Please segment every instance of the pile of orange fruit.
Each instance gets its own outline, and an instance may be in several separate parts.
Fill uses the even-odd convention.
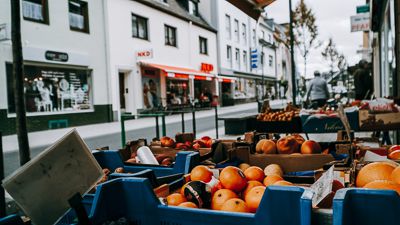
[[[194,168],[190,174],[190,181],[183,186],[179,192],[167,196],[166,201],[166,205],[175,206],[197,208],[205,208],[214,210],[218,210],[234,212],[255,213],[262,199],[266,187],[272,185],[293,186],[293,184],[283,179],[283,172],[279,165],[273,164],[267,166],[264,170],[259,167],[253,166],[246,164],[241,164],[239,169],[239,167],[228,166],[220,171],[218,179],[215,178],[213,173],[208,167],[201,165]],[[199,205],[197,201],[191,201],[191,197],[187,195],[187,189],[191,182],[199,182],[199,181],[209,185],[210,195],[209,195],[211,199],[203,199],[203,202],[210,201],[210,205],[206,207]]]

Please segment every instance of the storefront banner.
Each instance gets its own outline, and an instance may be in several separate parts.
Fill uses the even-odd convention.
[[[74,52],[70,52],[65,50],[51,49],[44,49],[33,47],[23,47],[23,52],[24,60],[30,61],[45,62],[52,63],[65,64],[81,66],[89,66],[90,62],[88,55]],[[49,52],[52,53],[56,53],[54,52],[66,54],[68,55],[68,59],[66,60],[58,60],[54,61],[51,57],[49,59]]]

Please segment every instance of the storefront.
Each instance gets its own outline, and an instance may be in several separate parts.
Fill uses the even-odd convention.
[[[193,104],[199,107],[204,107],[210,104],[203,104],[211,102],[212,96],[217,94],[217,85],[213,74],[195,70],[193,69],[141,62],[140,64],[141,68],[143,97],[143,105],[144,109],[151,109],[161,107],[166,107],[170,109],[189,107]]]

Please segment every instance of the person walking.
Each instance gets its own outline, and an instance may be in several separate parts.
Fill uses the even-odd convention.
[[[311,102],[312,108],[316,109],[317,107],[321,107],[325,105],[329,97],[329,93],[328,88],[326,81],[322,78],[321,79],[321,75],[319,71],[315,71],[314,74],[314,79],[312,80],[308,90],[307,95],[306,100],[308,103],[311,97]]]
[[[368,69],[368,65],[367,61],[363,60],[360,60],[358,67],[354,74],[355,95],[355,100],[361,100],[368,99],[369,97],[372,93],[372,80]]]

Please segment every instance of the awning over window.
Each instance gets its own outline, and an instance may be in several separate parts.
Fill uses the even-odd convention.
[[[228,83],[234,83],[236,80],[236,78],[223,76],[218,76],[218,80],[219,82]]]
[[[196,70],[187,68],[170,66],[157,64],[140,62],[141,66],[142,66],[159,69],[163,71],[167,76],[168,77],[182,79],[190,79],[188,78],[199,80],[206,80],[211,81],[215,76],[216,75],[212,74],[205,73],[201,71]]]

